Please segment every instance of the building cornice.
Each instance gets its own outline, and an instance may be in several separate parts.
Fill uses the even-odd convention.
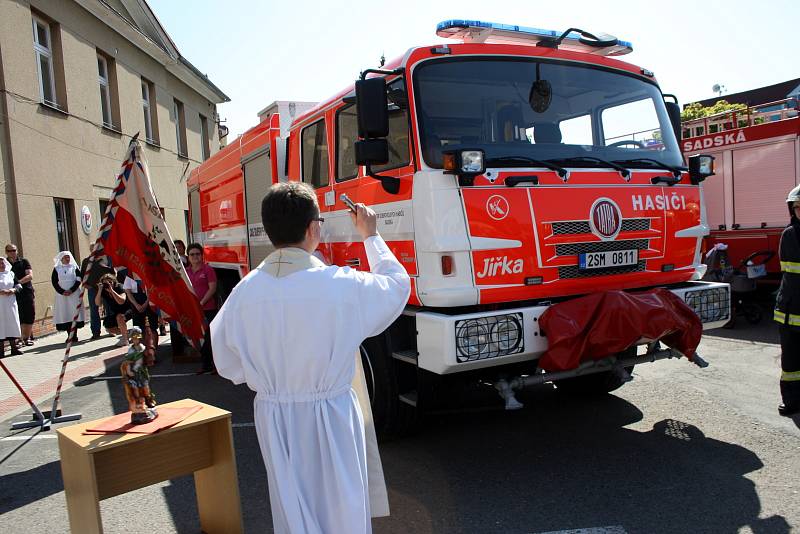
[[[192,89],[211,102],[216,103],[229,102],[230,98],[190,63],[187,59],[180,55],[179,51],[148,6],[143,0],[127,0],[125,4],[134,1],[141,6],[141,13],[129,12],[134,19],[144,16],[148,18],[148,22],[156,32],[161,42],[157,42],[107,4],[101,0],[75,0],[76,3],[160,64],[169,72]]]

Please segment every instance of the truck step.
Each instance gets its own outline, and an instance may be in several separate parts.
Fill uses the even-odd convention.
[[[408,391],[410,392],[403,393],[398,396],[399,400],[413,407],[417,407],[417,391]]]
[[[401,361],[414,365],[418,364],[417,363],[418,351],[411,349],[409,350],[395,351],[392,353],[392,357]]]

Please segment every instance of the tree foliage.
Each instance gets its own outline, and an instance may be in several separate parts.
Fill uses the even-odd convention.
[[[725,100],[719,100],[711,106],[703,106],[696,102],[688,105],[681,111],[681,121],[687,121],[710,116],[726,112],[737,111],[743,111],[747,109],[746,104],[734,103],[730,103]]]

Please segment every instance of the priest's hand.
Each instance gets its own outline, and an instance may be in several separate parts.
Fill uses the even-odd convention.
[[[356,213],[350,212],[350,216],[356,229],[362,238],[363,239],[377,235],[377,219],[376,214],[373,210],[362,203],[359,203],[355,205],[357,209]]]

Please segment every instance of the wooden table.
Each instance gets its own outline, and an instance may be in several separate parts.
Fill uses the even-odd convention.
[[[184,399],[162,405],[166,407],[202,406],[201,410],[174,426],[150,435],[130,434],[83,435],[84,429],[95,426],[99,421],[88,422],[57,429],[63,478],[71,531],[76,534],[98,534],[103,533],[99,501],[159,482],[194,472],[195,485],[201,529],[208,534],[234,534],[243,532],[238,482],[229,412],[191,399]]]

